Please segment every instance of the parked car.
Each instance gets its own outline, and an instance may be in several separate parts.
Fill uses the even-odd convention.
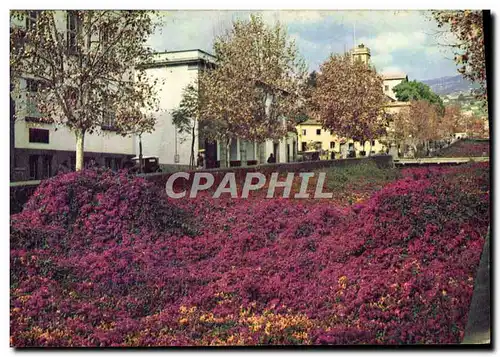
[[[143,173],[148,173],[161,172],[161,169],[159,165],[159,158],[155,156],[144,156],[142,157],[143,167]],[[134,172],[140,172],[140,168],[139,157],[135,157],[131,159],[134,163],[134,166],[131,170]]]

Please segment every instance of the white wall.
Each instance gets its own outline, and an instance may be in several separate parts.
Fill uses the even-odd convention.
[[[401,78],[397,79],[384,79],[383,84],[384,82],[384,94],[385,94],[394,99],[397,100],[396,96],[393,90],[393,88],[397,85],[402,82],[403,79]],[[387,91],[385,88],[386,88],[387,85],[389,87]]]
[[[75,151],[75,147],[76,143],[74,133],[70,131],[67,127],[58,127],[56,131],[56,125],[50,124],[42,124],[26,122],[23,120],[17,120],[15,124],[15,148],[54,150]],[[98,133],[90,134],[86,134],[84,144],[84,152],[96,152],[120,154],[135,155],[134,139],[130,137],[123,137],[112,132],[108,131],[99,131]],[[49,144],[39,143],[29,143],[29,128],[49,129]]]
[[[154,132],[150,134],[144,134],[142,139],[143,147],[143,155],[154,156],[158,156],[161,164],[174,164],[176,151],[179,156],[179,160],[178,164],[188,165],[191,151],[191,136],[178,134],[172,122],[172,111],[178,107],[182,98],[182,92],[185,87],[190,84],[195,83],[198,73],[198,69],[190,69],[186,64],[173,66],[147,69],[148,76],[152,79],[157,78],[158,82],[160,105],[160,110],[157,116],[157,121]],[[198,149],[198,139],[196,136],[195,145],[195,161]]]
[[[16,105],[15,140],[15,148],[32,149],[60,150],[75,151],[75,135],[65,125],[43,124],[28,122],[24,120],[25,116],[30,115],[38,117],[35,113],[29,111],[27,107],[26,92],[25,93],[26,84],[25,80],[21,80],[21,98],[15,99]],[[84,150],[87,152],[98,152],[134,155],[135,151],[133,138],[118,135],[111,131],[103,131],[99,130],[93,134],[85,134]],[[29,143],[29,128],[37,128],[49,130],[49,144],[39,143]]]

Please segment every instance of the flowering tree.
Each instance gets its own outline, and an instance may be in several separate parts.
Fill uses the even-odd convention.
[[[382,90],[383,80],[372,67],[359,61],[353,61],[350,55],[332,55],[321,67],[316,86],[313,90],[311,101],[311,110],[313,114],[322,124],[324,128],[331,130],[337,135],[358,141],[363,142],[383,134],[385,129],[383,106],[385,102],[385,97]]]
[[[203,132],[206,138],[220,141],[226,145],[226,165],[229,157],[228,150],[232,138],[237,137],[241,139],[261,142],[267,139],[281,139],[293,125],[293,117],[297,112],[305,78],[304,62],[299,57],[294,43],[288,40],[286,31],[279,23],[272,27],[266,26],[261,17],[252,15],[249,21],[235,21],[231,30],[216,39],[214,45],[214,52],[217,59],[217,67],[213,70],[201,74],[199,84],[200,94],[203,98],[201,112],[204,121]]]
[[[451,44],[455,54],[455,61],[458,67],[458,71],[467,79],[479,83],[480,87],[475,93],[486,102],[487,98],[486,87],[486,77],[485,48],[483,26],[483,15],[482,11],[476,10],[438,10],[431,12],[439,27],[449,26],[449,29],[455,36],[458,42]]]
[[[68,127],[76,136],[76,171],[83,167],[84,140],[87,133],[99,132],[102,127],[114,130],[123,135],[127,135],[152,131],[155,122],[151,112],[157,108],[155,83],[147,80],[143,69],[137,68],[137,64],[149,62],[151,50],[145,46],[145,42],[155,29],[154,14],[148,11],[11,11],[11,46],[10,63],[12,76],[16,78],[31,78],[39,83],[35,96],[35,101],[44,120]],[[14,91],[20,92],[18,80]]]

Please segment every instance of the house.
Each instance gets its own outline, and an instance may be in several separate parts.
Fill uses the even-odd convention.
[[[207,52],[197,49],[189,50],[164,52],[155,54],[152,62],[146,66],[147,75],[153,79],[159,79],[160,93],[160,110],[158,114],[154,132],[142,135],[143,149],[143,155],[159,157],[160,165],[165,168],[185,167],[189,165],[191,153],[191,139],[189,135],[181,135],[172,122],[172,114],[181,102],[183,89],[190,84],[195,84],[201,70],[209,70],[216,66],[216,58]],[[261,163],[265,163],[270,153],[274,154],[277,162],[289,162],[295,159],[297,151],[297,143],[296,134],[292,132],[280,140],[274,141],[268,140],[262,143],[243,141],[236,137],[231,140],[229,151],[230,165],[235,166],[253,165]],[[200,150],[204,150],[206,167],[218,167],[225,164],[225,153],[226,147],[218,142],[212,142],[203,139],[203,133],[199,131],[195,122],[195,139],[194,145],[196,153]]]
[[[35,79],[27,77],[19,79],[19,96],[11,94],[10,117],[10,133],[11,147],[10,168],[12,181],[36,180],[46,178],[56,174],[59,165],[66,162],[69,167],[74,169],[76,156],[75,149],[76,142],[74,133],[65,126],[59,126],[43,118],[34,101],[34,95],[40,82]],[[134,139],[116,134],[111,125],[102,126],[96,133],[85,135],[85,162],[95,160],[98,165],[105,166],[115,169],[121,167],[124,161],[134,156],[136,151]],[[76,23],[73,18],[74,14],[70,11],[56,11],[56,24],[61,31],[69,31],[68,23]],[[12,21],[11,26],[24,27],[36,23],[37,17],[37,11],[32,11],[29,17],[23,20]],[[71,44],[68,39],[66,44],[69,50]]]
[[[304,152],[310,150],[320,150],[323,152],[322,159],[346,157],[347,153],[352,151],[356,152],[356,156],[366,156],[377,153],[385,152],[386,148],[380,141],[376,139],[362,143],[351,139],[347,140],[339,137],[330,130],[324,129],[320,123],[314,119],[310,119],[298,125],[297,124],[299,152]]]
[[[385,94],[392,99],[396,101],[397,99],[395,94],[393,90],[393,88],[402,82],[408,80],[408,76],[404,73],[384,73],[382,74],[384,89],[384,94]]]

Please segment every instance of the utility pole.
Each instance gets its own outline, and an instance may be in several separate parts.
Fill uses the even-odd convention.
[[[356,37],[355,22],[353,25],[353,48],[356,48]]]

